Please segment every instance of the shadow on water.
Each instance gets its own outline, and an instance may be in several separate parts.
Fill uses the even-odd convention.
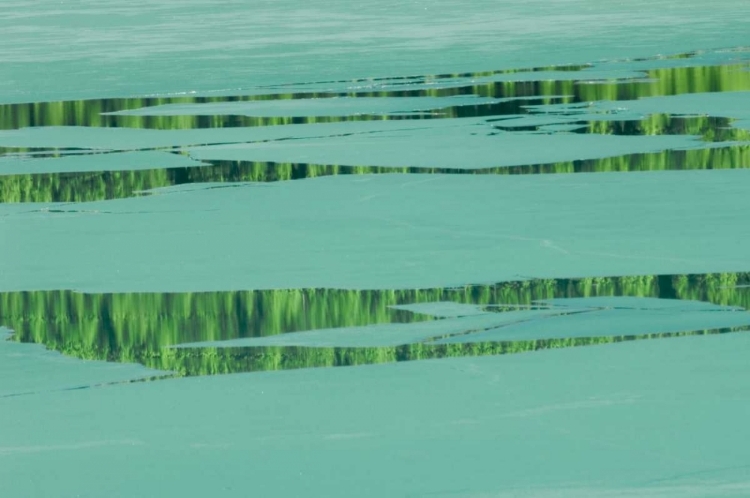
[[[43,344],[49,348],[77,358],[140,363],[149,367],[176,372],[181,375],[200,375],[309,367],[340,366],[459,356],[493,355],[641,339],[739,331],[746,327],[734,327],[654,334],[645,329],[642,334],[615,336],[602,329],[600,336],[445,344],[430,343],[429,339],[393,346],[375,347],[318,347],[286,346],[173,348],[178,344],[273,336],[284,333],[380,324],[427,322],[438,319],[429,315],[393,309],[397,305],[444,301],[490,307],[497,312],[511,311],[520,306],[537,306],[536,301],[555,298],[630,296],[698,301],[750,309],[750,273],[693,275],[657,275],[545,280],[528,280],[452,288],[400,290],[362,290],[304,289],[191,293],[85,294],[68,291],[0,292],[0,323],[13,329],[15,341]]]

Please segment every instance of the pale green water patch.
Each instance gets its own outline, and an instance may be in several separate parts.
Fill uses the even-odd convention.
[[[747,269],[749,236],[743,228],[750,201],[747,195],[748,170],[728,170],[559,175],[345,175],[285,182],[232,184],[234,188],[216,188],[217,184],[168,189],[137,198],[66,204],[25,204],[3,211],[2,228],[10,236],[0,239],[0,287],[4,290],[74,289],[91,292],[192,291],[322,287],[335,288],[399,288],[438,287],[529,278],[550,278],[663,273],[697,273],[738,271]]]
[[[2,400],[0,422],[7,430],[0,451],[2,479],[13,494],[23,495],[30,486],[15,477],[37,464],[53,470],[56,479],[39,481],[46,495],[81,493],[90,496],[131,496],[167,485],[174,494],[210,495],[225,486],[241,493],[281,488],[295,495],[349,496],[351,489],[361,486],[365,496],[429,495],[449,492],[515,496],[626,497],[742,496],[747,490],[744,441],[750,437],[744,419],[748,382],[746,353],[750,338],[746,333],[663,341],[644,341],[496,357],[468,357],[352,368],[273,372],[147,383]],[[91,479],[90,462],[107,461]],[[429,459],[430,466],[414,465],[415,459]],[[164,473],[164,461],[178,474]],[[548,468],[540,474],[540,454]],[[466,481],[456,487],[456,475]]]
[[[676,311],[667,309],[655,310],[624,309],[589,310],[576,313],[574,308],[570,313],[563,313],[544,319],[525,318],[520,316],[514,322],[493,324],[474,332],[464,331],[445,334],[449,337],[435,339],[437,344],[502,341],[519,341],[535,339],[554,339],[609,336],[620,336],[625,337],[649,334],[665,334],[691,330],[737,329],[750,330],[750,314],[747,310],[737,311],[729,311],[720,309],[696,311]]]
[[[323,123],[299,125],[221,129],[151,130],[144,129],[67,126],[37,127],[0,131],[0,144],[10,152],[9,148],[32,148],[36,152],[44,148],[84,150],[141,150],[153,148],[171,148],[194,145],[258,142],[280,140],[291,140],[301,138],[326,138],[339,135],[390,132],[425,127],[424,123],[412,121],[404,121],[396,123],[385,121],[359,121],[353,122]],[[430,121],[429,127],[454,126],[450,120]],[[482,124],[481,120],[464,120],[468,124]]]
[[[625,102],[602,101],[592,102],[586,107],[568,108],[563,105],[554,105],[539,107],[538,111],[544,115],[551,113],[565,115],[578,112],[612,114],[616,117],[629,114],[638,115],[657,113],[688,116],[693,115],[745,119],[750,118],[750,111],[745,104],[750,100],[750,92],[746,91],[729,91],[731,92],[686,94],[666,97],[647,97]]]
[[[353,327],[344,327],[287,333],[279,335],[258,337],[250,337],[218,341],[206,341],[181,344],[173,346],[179,348],[226,348],[270,346],[337,347],[351,348],[398,346],[423,342],[450,335],[469,333],[476,333],[518,321],[559,314],[560,310],[525,311],[509,311],[502,313],[485,313],[467,317],[408,323],[394,323]]]
[[[89,388],[103,385],[149,379],[169,375],[167,372],[161,372],[135,364],[125,364],[115,365],[107,364],[102,361],[79,361],[62,356],[59,352],[47,350],[40,346],[23,345],[16,342],[7,340],[10,331],[0,327],[0,399],[16,396]]]
[[[15,157],[11,156],[0,157],[0,176],[17,175],[40,175],[40,177],[54,181],[54,176],[63,173],[100,173],[104,171],[117,171],[124,175],[131,171],[146,170],[154,170],[157,164],[160,168],[190,168],[203,164],[183,155],[152,151],[122,152],[111,153],[103,150],[103,153],[97,153],[86,155],[76,155],[66,154],[58,158]],[[85,192],[85,188],[81,188],[80,192]]]
[[[437,168],[470,169],[537,164],[592,159],[638,153],[657,152],[669,149],[697,148],[704,144],[695,137],[675,135],[649,136],[622,136],[591,134],[545,134],[512,132],[498,133],[491,126],[453,120],[455,126],[426,127],[389,133],[366,134],[330,137],[323,139],[302,139],[290,141],[191,147],[185,149],[195,160],[232,160],[354,165]]]

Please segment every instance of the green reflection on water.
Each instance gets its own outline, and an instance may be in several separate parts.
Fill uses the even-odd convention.
[[[696,136],[707,142],[750,141],[750,130],[731,127],[734,120],[729,118],[709,116],[677,116],[669,114],[660,113],[651,115],[642,119],[609,119],[570,121],[562,121],[551,126],[550,131],[559,124],[566,126],[566,130],[575,133],[632,136],[675,135],[687,135]],[[505,121],[501,120],[493,127],[505,131],[543,132],[548,130],[548,125],[524,126],[513,126],[513,120]]]
[[[643,335],[553,339],[543,339],[520,341],[502,341],[447,344],[426,344],[422,343],[385,347],[320,347],[316,348],[288,346],[284,347],[192,348],[163,349],[160,354],[126,360],[141,363],[151,368],[173,371],[178,375],[186,376],[209,375],[289,369],[350,366],[473,356],[484,356],[522,353],[542,350],[616,343],[635,340],[660,339],[747,331],[747,327],[703,330],[675,333],[641,334]]]
[[[643,71],[644,77],[613,80],[584,80],[494,81],[450,86],[380,91],[281,93],[262,95],[152,97],[46,102],[0,105],[0,129],[8,130],[26,127],[55,126],[119,127],[153,129],[188,129],[238,127],[392,119],[450,118],[521,114],[527,111],[524,106],[547,104],[555,102],[576,103],[610,100],[616,101],[658,96],[671,96],[692,93],[742,91],[750,90],[750,73],[747,69],[748,62],[738,64],[654,69]],[[447,97],[461,95],[475,95],[484,97],[531,99],[472,106],[468,105],[452,106],[425,113],[413,114],[361,114],[346,116],[310,116],[254,117],[233,115],[179,116],[128,116],[103,114],[170,104],[204,104],[229,102],[333,98],[331,97]],[[494,73],[477,73],[468,75],[454,75],[458,79],[471,80],[486,77]],[[420,77],[418,81],[440,81],[439,77]]]
[[[397,173],[422,174],[555,174],[589,172],[617,172],[683,170],[750,168],[750,145],[734,144],[728,146],[634,154],[606,158],[559,162],[559,163],[477,169],[472,170],[439,168],[354,166],[238,161],[204,160],[209,166],[120,171],[30,174],[0,176],[0,202],[81,202],[132,197],[141,191],[184,184],[226,182],[267,182],[293,180],[333,175]]]
[[[601,296],[631,296],[708,301],[716,304],[750,308],[750,272],[696,275],[660,275],[521,281],[453,288],[398,290],[363,290],[308,289],[187,293],[84,294],[67,291],[0,292],[0,323],[15,331],[14,340],[44,344],[49,348],[78,358],[140,363],[150,367],[193,375],[307,367],[348,365],[458,356],[509,353],[559,347],[616,342],[633,337],[612,337],[560,339],[464,344],[412,344],[384,347],[305,347],[169,348],[180,343],[214,341],[263,336],[299,331],[356,326],[381,323],[403,323],[432,320],[431,316],[390,309],[394,305],[441,301],[486,305],[495,304],[528,305],[541,299]],[[683,335],[671,333],[637,336],[643,338]]]
[[[687,93],[750,90],[750,62],[738,64],[654,69],[644,72],[644,78],[589,82],[585,80],[515,81],[493,82],[445,87],[345,93],[325,92],[281,93],[267,95],[112,99],[0,105],[0,129],[13,129],[26,126],[78,126],[177,129],[272,125],[380,119],[412,119],[501,116],[492,123],[499,133],[514,131],[556,133],[555,126],[514,127],[514,120],[505,118],[535,111],[524,106],[555,102],[572,104],[608,100],[626,100],[652,96],[677,95]],[[474,171],[435,168],[381,167],[370,165],[332,165],[250,162],[208,161],[212,166],[165,169],[155,164],[153,170],[0,175],[0,202],[67,202],[100,200],[129,197],[139,191],[197,182],[277,181],[341,174],[400,173],[522,174],[744,168],[750,165],[748,145],[733,144],[720,148],[635,154],[601,159],[485,169]],[[225,102],[261,101],[340,97],[444,97],[469,94],[490,97],[519,99],[488,104],[454,106],[415,115],[399,114],[337,116],[261,117],[223,115],[189,116],[114,116],[101,113],[169,104],[205,104]],[[558,114],[564,132],[623,135],[695,135],[707,142],[750,141],[750,131],[731,127],[732,120],[726,117],[655,114],[640,119],[603,114],[600,118],[575,120],[575,116],[587,109],[574,106]],[[20,157],[53,157],[81,153],[101,154],[109,151],[70,148],[58,149],[0,147],[0,155],[16,155]],[[403,78],[405,85],[484,78],[513,71]],[[562,68],[536,68],[519,72],[558,70]],[[563,67],[567,71],[579,71],[587,66]]]

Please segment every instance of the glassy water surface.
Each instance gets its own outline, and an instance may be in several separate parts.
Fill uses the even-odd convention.
[[[331,175],[405,174],[429,181],[431,175],[549,175],[733,169],[750,167],[749,131],[750,51],[740,49],[585,64],[291,85],[287,88],[234,94],[14,103],[0,105],[0,201],[21,208],[4,214],[10,224],[21,215],[86,212],[86,202],[162,195],[177,186],[191,184],[200,189],[257,183],[300,181]],[[26,289],[1,294],[0,315],[19,341],[36,342],[80,358],[131,362],[188,375],[319,366],[332,366],[462,355],[493,354],[648,337],[735,330],[746,326],[745,272],[696,275],[542,279],[455,288],[374,290],[308,289],[149,293],[78,293],[75,289],[45,290]],[[577,301],[574,307],[547,298],[622,296],[650,298],[659,312],[624,301]],[[470,316],[440,314],[450,302],[466,305]],[[418,312],[403,305],[435,302],[435,312]],[[710,308],[687,312],[696,300],[734,309]],[[558,321],[561,333],[535,332],[548,324]],[[579,319],[599,318],[595,332]],[[686,310],[672,307],[674,299],[685,300]],[[511,331],[522,323],[527,337]],[[610,315],[618,310],[629,310],[628,316]],[[619,329],[617,319],[633,325]],[[256,286],[248,276],[246,289]],[[674,323],[659,322],[669,315]]]
[[[639,1],[617,4],[587,0],[352,2],[338,1],[46,1],[10,0],[0,13],[0,496],[169,496],[272,495],[293,496],[747,496],[748,331],[750,327],[750,57],[747,2]]]

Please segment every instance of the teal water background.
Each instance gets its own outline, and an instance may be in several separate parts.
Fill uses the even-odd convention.
[[[0,496],[384,496],[661,497],[749,495],[747,354],[750,298],[750,200],[750,43],[747,2],[632,1],[615,4],[585,0],[357,3],[334,1],[9,1],[0,8],[0,322],[0,469]]]

